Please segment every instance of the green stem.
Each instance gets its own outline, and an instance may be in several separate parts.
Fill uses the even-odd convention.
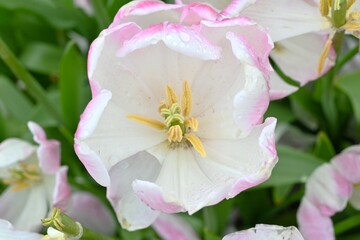
[[[340,234],[349,230],[360,225],[360,214],[359,214],[357,215],[356,215],[336,224],[334,230],[335,228],[335,231],[336,235]]]
[[[339,60],[336,66],[337,71],[338,70],[342,68],[348,61],[358,54],[359,48],[359,46],[357,46],[355,47],[348,52],[340,59]]]
[[[32,75],[30,74],[16,57],[0,36],[0,57],[4,62],[8,66],[15,76],[25,84],[28,91],[31,96],[48,111],[48,112],[60,125],[61,131],[65,137],[69,142],[73,142],[73,138],[71,133],[64,127],[64,122],[59,112],[53,106],[47,97],[45,91]]]
[[[107,28],[110,22],[110,19],[108,15],[105,7],[102,0],[91,0],[91,1],[94,11],[95,18],[101,30]]]

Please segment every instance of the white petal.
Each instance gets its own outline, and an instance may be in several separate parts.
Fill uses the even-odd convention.
[[[3,219],[0,219],[0,239],[7,240],[5,239],[18,240],[39,240],[41,239],[43,235],[36,233],[15,230],[11,223]]]
[[[306,187],[306,191],[305,195],[319,210],[324,216],[331,216],[336,213],[344,209],[352,193],[352,184],[345,179],[332,165],[328,164],[323,164],[314,171],[307,181]]]
[[[309,33],[276,42],[274,50],[270,54],[276,63],[284,73],[284,74],[297,81],[300,82],[301,86],[302,86],[308,82],[317,79],[319,76],[317,70],[321,53],[322,53],[327,37],[324,35],[313,33]],[[335,53],[332,51],[328,59],[325,64],[323,70],[324,74],[334,63],[335,57]]]
[[[295,87],[287,83],[275,72],[274,72],[270,74],[269,85],[269,90],[270,98],[271,100],[275,100],[283,98],[293,93],[298,90],[298,87]]]
[[[0,200],[0,217],[10,221],[14,225],[16,229],[28,231],[38,231],[41,227],[41,219],[46,217],[49,205],[46,193],[44,187],[41,185],[37,185],[26,189],[14,192],[9,188],[1,195]]]
[[[330,21],[320,15],[319,9],[318,5],[314,4],[304,0],[295,1],[291,0],[257,0],[256,3],[250,6],[239,14],[253,19],[262,26],[268,29],[270,36],[274,42],[291,37],[311,32],[318,32],[325,29],[329,29],[331,25]]]
[[[0,168],[9,166],[19,161],[25,160],[27,158],[36,150],[36,147],[25,141],[19,139],[11,138],[1,142],[0,147]]]
[[[300,233],[296,227],[285,227],[273,225],[258,224],[253,228],[226,235],[223,239],[224,240],[279,240],[304,240]]]
[[[151,207],[157,210],[170,213],[186,210],[191,214],[206,206],[213,205],[226,198],[230,198],[236,195],[241,191],[265,181],[270,175],[271,171],[277,160],[273,134],[275,122],[270,119],[265,124],[255,128],[247,138],[234,140],[204,140],[203,142],[207,155],[204,159],[192,148],[183,149],[183,148],[170,149],[164,160],[158,177],[154,183],[139,181],[134,182],[134,189],[138,196],[147,204]]]
[[[111,168],[110,171],[111,184],[107,189],[107,197],[111,203],[123,228],[130,230],[135,230],[147,227],[155,220],[159,213],[151,209],[138,198],[134,193],[130,184],[136,179],[149,180],[154,180],[160,168],[160,165],[156,158],[145,152],[141,152],[120,162]]]

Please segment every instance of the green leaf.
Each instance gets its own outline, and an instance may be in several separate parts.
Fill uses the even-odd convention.
[[[277,118],[279,122],[291,122],[295,120],[296,119],[295,116],[291,110],[290,106],[288,106],[287,102],[281,101],[275,101],[271,102],[267,111],[264,117],[271,117],[269,116],[275,117]]]
[[[32,43],[27,46],[24,51],[20,57],[20,59],[25,66],[30,70],[40,73],[50,75],[57,75],[62,54],[62,49],[59,48],[53,45],[48,44],[39,42],[37,43]]]
[[[278,145],[277,148],[279,160],[274,168],[271,176],[269,180],[260,185],[260,187],[264,187],[285,185],[297,183],[305,181],[307,177],[311,174],[314,169],[323,163],[323,161],[313,155],[300,150],[295,149],[287,146]]]
[[[278,205],[283,203],[286,199],[291,191],[293,187],[293,185],[285,185],[281,186],[275,186],[273,189],[273,199],[275,203],[276,204]]]
[[[218,236],[214,233],[208,229],[205,228],[204,231],[204,240],[221,240],[221,237]]]
[[[337,87],[346,94],[349,98],[352,105],[353,110],[357,124],[360,125],[360,96],[359,92],[360,86],[360,71],[354,71],[356,72],[347,73],[339,77],[338,81],[337,82]]]
[[[329,138],[325,132],[319,132],[316,139],[316,143],[314,151],[314,155],[326,161],[329,161],[336,153],[332,144]]]
[[[10,81],[7,77],[0,75],[0,101],[4,103],[4,105],[9,113],[11,114],[11,116],[23,123],[26,123],[29,119],[33,106],[33,105],[24,95],[20,90],[20,89],[15,86],[15,84]]]
[[[76,127],[78,122],[81,111],[81,99],[82,85],[84,85],[84,81],[86,78],[86,73],[85,62],[81,54],[78,50],[74,42],[69,42],[66,48],[60,64],[60,80],[59,84],[61,95],[61,103],[62,111],[64,118],[65,124],[67,128],[73,131]]]

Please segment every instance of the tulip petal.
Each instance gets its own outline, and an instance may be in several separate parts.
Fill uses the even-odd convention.
[[[322,214],[310,201],[305,198],[301,203],[297,213],[297,219],[299,226],[300,231],[306,240],[320,240],[318,239],[335,240],[334,234],[334,230],[332,222],[330,217]]]
[[[354,184],[360,183],[360,173],[359,175],[360,169],[360,145],[356,145],[348,148],[340,154],[336,156],[336,157],[332,159],[331,163],[341,175],[349,181]]]
[[[167,240],[174,240],[172,239],[181,240],[198,240],[199,238],[193,229],[190,224],[183,219],[181,217],[174,214],[160,214],[152,226],[154,229],[162,239]]]
[[[107,189],[107,197],[111,203],[123,228],[130,230],[135,230],[147,227],[155,220],[159,213],[151,209],[138,198],[133,191],[131,185],[133,181],[137,179],[148,180],[154,180],[160,168],[160,165],[156,158],[145,152],[141,152],[120,162],[111,168],[110,171],[111,184]]]
[[[40,240],[43,235],[36,233],[15,230],[11,223],[6,220],[2,219],[0,219],[0,239],[4,239],[21,240]]]
[[[36,147],[23,140],[12,138],[11,138],[1,142],[0,147],[0,168],[8,167],[9,166],[20,161],[27,159],[30,155],[34,153]]]
[[[223,240],[279,240],[286,239],[291,240],[304,240],[299,231],[294,227],[284,227],[273,225],[258,224],[253,228],[252,228],[229,234],[224,237]]]

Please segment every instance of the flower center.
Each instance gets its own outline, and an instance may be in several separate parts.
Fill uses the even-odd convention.
[[[198,130],[198,122],[196,118],[190,116],[192,109],[192,95],[189,83],[186,81],[183,82],[183,92],[180,106],[177,96],[173,88],[169,85],[167,85],[165,90],[166,94],[166,101],[161,101],[160,105],[158,109],[160,115],[164,118],[164,122],[145,117],[138,115],[132,114],[126,115],[130,119],[157,129],[166,131],[168,141],[175,147],[181,144],[190,144],[201,156],[205,157],[206,153],[201,141],[194,133]]]
[[[18,191],[29,187],[42,180],[41,172],[38,166],[34,164],[30,164],[20,163],[15,167],[9,170],[10,176],[7,178],[3,179],[3,183],[8,185],[12,185],[12,191]]]

